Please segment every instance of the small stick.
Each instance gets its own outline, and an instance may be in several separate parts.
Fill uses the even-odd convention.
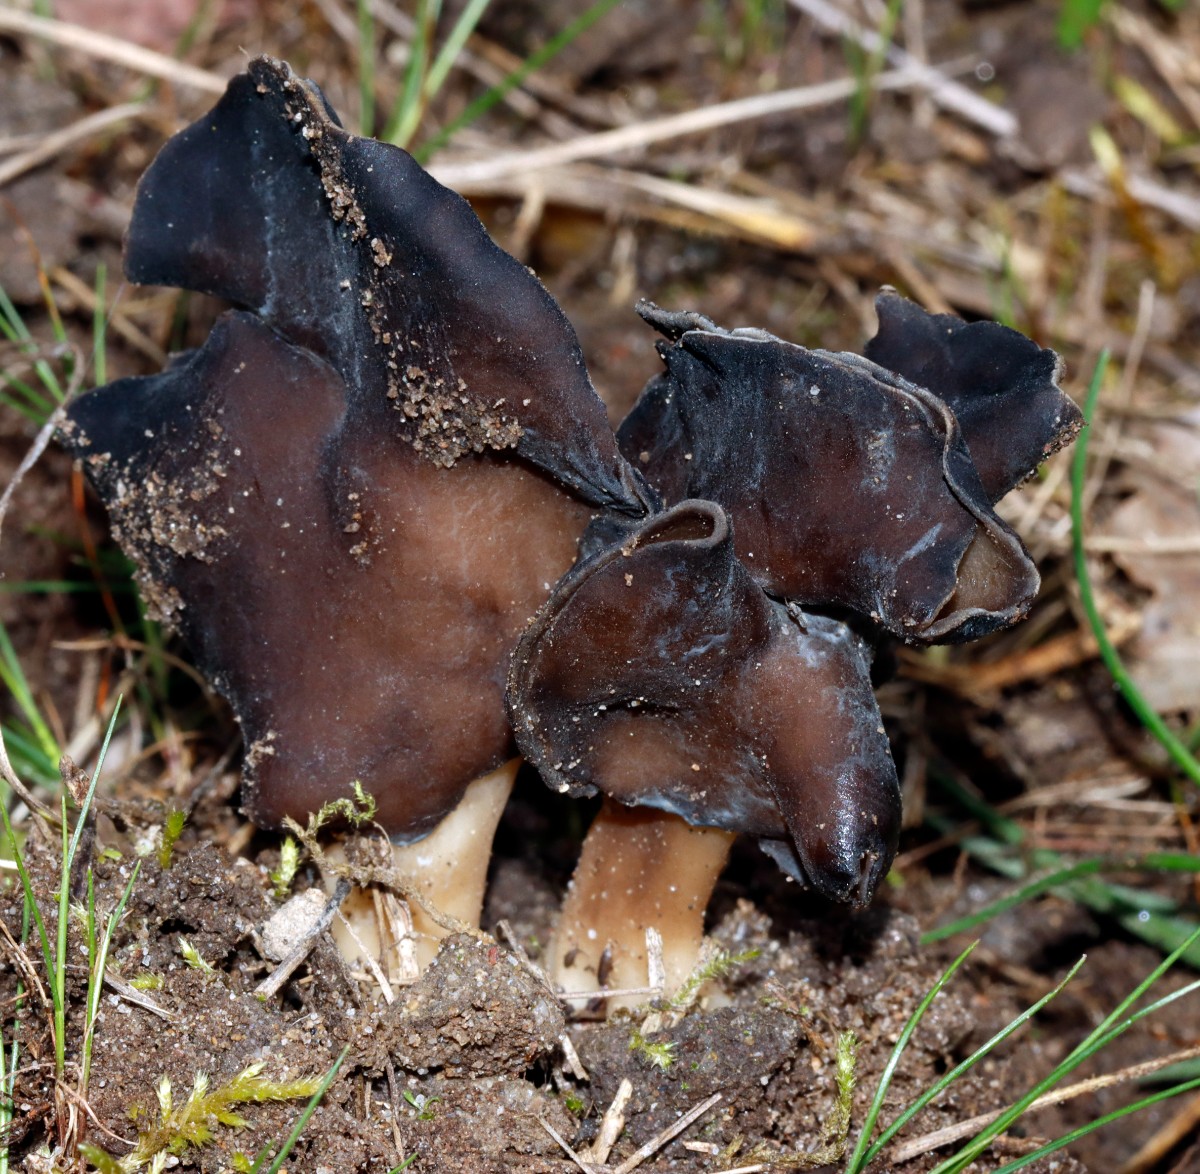
[[[847,99],[856,92],[861,84],[853,77],[729,101],[612,130],[577,137],[567,141],[525,151],[511,151],[483,160],[433,165],[429,170],[439,182],[456,189],[486,180],[587,159],[594,159],[668,140],[768,116],[824,107]],[[940,83],[946,80],[938,71],[927,67],[923,70],[913,67],[879,73],[872,84],[875,89],[908,89],[919,83],[922,77],[932,73]]]
[[[328,929],[351,888],[350,882],[344,878],[340,878],[334,891],[317,921],[312,925],[300,941],[274,971],[255,988],[254,995],[264,999],[274,996],[295,970],[305,959],[312,950],[319,935]]]
[[[134,102],[104,109],[87,116],[69,125],[42,136],[37,145],[10,159],[0,165],[0,188],[26,172],[40,166],[71,146],[88,138],[111,125],[137,116],[145,110],[144,104]]]
[[[792,7],[804,13],[827,32],[851,39],[868,52],[875,52],[883,47],[888,63],[913,72],[919,78],[918,85],[927,92],[934,104],[956,114],[1001,138],[1012,138],[1019,130],[1018,120],[1013,113],[966,88],[897,46],[884,44],[878,33],[861,28],[849,15],[827,0],[789,0]]]
[[[633,1086],[627,1078],[622,1080],[612,1101],[604,1114],[599,1132],[591,1147],[589,1156],[591,1160],[601,1165],[605,1164],[625,1124],[625,1109],[632,1095]]]
[[[350,921],[341,914],[339,910],[335,910],[336,917],[345,928],[361,952],[363,960],[367,965],[380,988],[387,1005],[394,1003],[395,995],[387,979],[378,963],[356,933]]]
[[[404,1141],[399,1126],[399,1120],[401,1115],[400,1096],[397,1085],[395,1069],[392,1060],[388,1058],[385,1065],[385,1070],[391,1107],[391,1129],[399,1161],[403,1163],[406,1157]]]
[[[1087,1079],[1046,1094],[1034,1101],[1027,1109],[1026,1114],[1071,1100],[1077,1097],[1125,1082],[1142,1078],[1164,1067],[1200,1057],[1200,1046],[1196,1046],[1101,1076]],[[944,1128],[896,1146],[890,1156],[893,1163],[898,1164],[971,1135],[995,1120],[1004,1110],[996,1110]]]
[[[559,1042],[562,1049],[567,1065],[575,1079],[584,1082],[590,1081],[590,1077],[580,1058],[576,1049],[568,1033],[564,1031],[559,1038]]]
[[[722,1093],[717,1092],[696,1106],[668,1128],[642,1146],[615,1170],[613,1174],[628,1174],[685,1129],[706,1113],[722,1099]]]
[[[227,84],[224,78],[141,46],[70,23],[36,16],[4,7],[0,12],[0,31],[35,36],[67,48],[72,48],[94,57],[111,61],[137,72],[171,82],[190,86],[212,94],[223,94]]]
[[[565,1001],[603,999],[614,997],[641,995],[660,995],[664,992],[662,987],[636,987],[632,988],[601,988],[590,991],[574,992],[556,990],[556,994],[559,999]]]
[[[521,966],[545,988],[553,997],[561,997],[559,993],[543,969],[534,963],[517,937],[509,922],[505,919],[500,919],[496,924],[497,936],[503,937],[516,957]],[[579,1079],[589,1079],[585,1076]]]
[[[592,1168],[583,1162],[579,1156],[554,1128],[538,1115],[535,1119],[543,1128],[559,1145],[580,1170],[585,1174],[595,1174]]]
[[[662,934],[654,927],[649,926],[645,932],[649,986],[653,988],[664,989],[667,981]]]
[[[106,972],[104,976],[104,982],[126,1001],[169,1021],[173,1018],[171,1014],[128,983],[121,979]]]

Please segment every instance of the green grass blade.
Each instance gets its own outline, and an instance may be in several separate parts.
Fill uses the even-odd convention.
[[[1098,644],[1101,658],[1125,700],[1141,722],[1163,746],[1172,760],[1193,783],[1200,785],[1200,763],[1147,702],[1126,669],[1119,654],[1109,638],[1096,602],[1086,562],[1084,520],[1084,492],[1089,435],[1090,429],[1085,429],[1076,441],[1071,478],[1072,491],[1071,508],[1073,555],[1081,602],[1090,627]],[[1099,356],[1084,405],[1084,419],[1090,423],[1093,419],[1110,354],[1106,349]]]
[[[929,1174],[955,1174],[962,1170],[1025,1113],[1033,1102],[1058,1084],[1085,1060],[1112,1041],[1141,1018],[1158,1010],[1200,986],[1200,982],[1194,983],[1159,1000],[1150,1007],[1124,1020],[1125,1014],[1178,959],[1186,947],[1200,939],[1200,928],[1150,972],[1106,1019],[1085,1038],[1051,1073],[1036,1084],[954,1155],[936,1166]]]
[[[32,915],[37,932],[48,976],[54,973],[54,957],[47,928],[34,894],[32,885],[6,806],[0,803],[0,816],[12,850],[12,857],[16,866],[24,893],[26,909]],[[51,983],[52,1003],[54,998],[54,989]]]
[[[1200,873],[1200,857],[1181,854],[1154,854],[1149,856],[1131,860],[1091,858],[1044,875],[1023,885],[1011,893],[985,906],[974,913],[924,933],[921,938],[923,944],[935,942],[959,933],[976,929],[980,924],[1013,908],[1053,890],[1068,887],[1070,882],[1087,878],[1106,871],[1171,871]],[[1112,903],[1114,913],[1118,902],[1124,903],[1127,909],[1139,915],[1150,910],[1157,895],[1120,885],[1110,884],[1095,887],[1094,894],[1103,893]],[[1164,899],[1159,911],[1175,911],[1176,901]]]
[[[27,344],[23,350],[36,352],[38,348],[31,335],[20,313],[10,299],[4,289],[0,285],[0,329],[10,341]],[[38,378],[56,403],[62,401],[63,393],[53,370],[45,360],[40,358],[34,361],[33,366]],[[51,317],[53,322],[58,315],[52,301],[49,304],[52,310]],[[55,330],[57,336],[61,330],[61,320],[59,317]]]
[[[1065,882],[1057,892],[1117,922],[1128,933],[1167,953],[1185,941],[1196,927],[1195,922],[1171,914],[1177,907],[1175,902],[1148,891],[1115,884],[1096,876],[1083,876]],[[1030,868],[1063,870],[1069,867],[1057,852],[1024,849],[1024,834],[1019,825],[999,814],[942,771],[933,768],[929,778],[953,796],[1000,839],[990,839],[985,836],[962,837],[959,847],[994,871],[1015,881],[1026,880]],[[1184,853],[1153,853],[1141,860],[1148,871],[1195,872],[1197,858]],[[957,826],[932,811],[926,815],[926,822],[937,831],[947,834]],[[961,920],[957,927],[974,930],[986,916],[986,911]],[[1189,965],[1200,967],[1200,946],[1190,946],[1184,956]],[[921,940],[935,940],[944,934],[934,929]],[[1125,861],[1113,867],[1134,866],[1137,862]]]
[[[2,401],[6,404],[40,426],[46,422],[54,407],[53,403],[39,393],[29,384],[3,370],[0,375],[4,382],[16,395],[3,394]]]
[[[0,680],[8,690],[16,702],[41,750],[45,755],[57,762],[61,752],[53,735],[34,702],[30,688],[19,660],[4,626],[0,623]]]
[[[425,79],[424,94],[426,103],[436,96],[467,41],[490,4],[492,0],[469,0],[431,66]]]
[[[107,382],[106,375],[106,344],[107,322],[106,299],[107,271],[105,263],[100,263],[97,268],[95,283],[95,307],[93,317],[93,352],[92,357],[94,382],[97,386]]]
[[[90,964],[87,995],[87,1008],[85,1034],[82,1052],[82,1086],[86,1091],[90,1069],[93,1039],[99,1015],[108,955],[115,932],[123,916],[134,886],[140,873],[142,861],[138,860],[135,864],[128,881],[117,904],[107,922],[105,930],[97,948],[88,950]],[[89,868],[89,899],[91,898],[92,876]],[[90,936],[94,945],[94,929],[90,929]]]
[[[37,739],[28,730],[13,723],[5,723],[0,726],[0,734],[3,738],[14,768],[19,775],[44,787],[53,787],[59,783],[58,758],[44,753]]]
[[[357,14],[360,102],[360,134],[369,137],[373,135],[375,111],[375,73],[376,49],[375,24],[370,0],[357,0]]]
[[[469,104],[462,114],[430,141],[412,153],[418,162],[425,163],[439,150],[446,146],[459,131],[476,120],[498,103],[513,89],[521,85],[525,79],[548,63],[579,36],[619,4],[622,0],[598,0],[532,55],[515,70],[473,102]]]
[[[1060,993],[1071,982],[1086,960],[1086,955],[1080,957],[1061,981],[1053,989],[1015,1018],[999,1032],[912,1102],[880,1135],[865,1155],[860,1168],[866,1168],[898,1132],[913,1118],[956,1080],[1035,1015]]]
[[[423,97],[432,37],[441,6],[441,0],[418,0],[415,18],[415,34],[411,43],[402,89],[381,136],[384,141],[403,147],[408,145],[419,124],[423,107]]]
[[[65,849],[63,872],[69,878],[75,855],[94,796],[122,704],[123,697],[118,694],[106,731],[84,801],[80,806],[79,813],[69,847]]]
[[[346,1045],[341,1052],[302,1112],[285,1142],[265,1174],[278,1174],[304,1128],[336,1078],[350,1050],[350,1045]],[[265,1151],[256,1158],[251,1170],[251,1174],[260,1174],[262,1163],[267,1155]]]
[[[845,1174],[860,1174],[865,1165],[865,1157],[875,1125],[882,1110],[885,1098],[900,1059],[911,1037],[931,1004],[979,943],[974,942],[964,950],[945,971],[924,997],[905,1025],[880,1076],[877,1088],[861,1128],[856,1146],[845,1168]]]
[[[996,1170],[994,1174],[1005,1174],[1024,1168],[1040,1158],[1067,1146],[1107,1124],[1163,1101],[1200,1087],[1200,1077],[1149,1096],[1105,1115],[1045,1145],[1013,1162],[1004,1165]]]
[[[0,581],[0,594],[96,594],[100,589],[99,583],[70,580],[27,580],[20,582]],[[106,589],[115,592],[128,592],[133,589],[132,584],[127,583],[105,584]]]

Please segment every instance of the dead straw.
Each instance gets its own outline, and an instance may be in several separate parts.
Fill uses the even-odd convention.
[[[7,8],[0,8],[0,32],[37,37],[60,46],[77,50],[89,56],[119,64],[137,73],[219,95],[224,93],[227,81],[215,73],[192,66],[171,57],[118,38],[66,22],[37,16]]]

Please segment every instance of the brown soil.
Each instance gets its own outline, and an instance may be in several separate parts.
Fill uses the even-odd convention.
[[[155,975],[154,1013],[111,988],[103,996],[85,1108],[56,1093],[47,1014],[9,945],[0,950],[0,1032],[22,1048],[9,1141],[19,1169],[42,1171],[73,1110],[93,1143],[120,1155],[155,1116],[164,1076],[179,1102],[201,1072],[215,1088],[256,1062],[273,1081],[323,1074],[348,1044],[347,1061],[286,1162],[290,1171],[464,1171],[577,1171],[548,1125],[576,1152],[591,1142],[623,1079],[633,1087],[610,1169],[714,1093],[721,1099],[637,1169],[686,1173],[771,1166],[818,1149],[835,1114],[834,1049],[840,1032],[858,1037],[852,1140],[900,1029],[969,936],[923,948],[918,936],[1010,890],[959,846],[980,831],[935,782],[946,776],[1005,811],[1033,849],[1075,858],[1195,851],[1196,790],[1182,790],[1114,692],[1082,631],[1069,562],[1063,456],[1042,480],[1004,504],[1040,562],[1045,589],[1028,625],[973,648],[883,657],[880,698],[905,786],[908,831],[893,879],[870,912],[857,917],[810,902],[753,848],[739,846],[710,911],[712,934],[726,949],[759,953],[722,979],[728,1005],[689,1013],[646,1040],[674,1045],[666,1070],[631,1045],[641,1021],[558,1002],[537,969],[589,813],[523,776],[498,838],[484,927],[507,921],[513,937],[451,938],[434,966],[390,1005],[323,940],[278,995],[261,1002],[253,990],[274,967],[260,949],[260,929],[278,905],[266,873],[278,863],[278,838],[254,831],[236,812],[236,734],[222,706],[182,671],[161,672],[138,644],[110,633],[140,630],[129,594],[2,594],[0,615],[54,734],[92,763],[104,704],[121,691],[135,716],[114,739],[91,853],[98,910],[107,916],[168,807],[187,808],[190,819],[166,871],[149,852],[113,944],[110,972],[125,983]],[[1111,345],[1125,374],[1093,444],[1108,473],[1089,511],[1092,532],[1128,542],[1094,560],[1106,616],[1141,684],[1181,729],[1197,717],[1194,660],[1178,661],[1200,632],[1200,554],[1163,557],[1127,545],[1131,534],[1199,532],[1195,398],[1200,392],[1200,293],[1196,174],[1200,14],[1129,0],[1072,55],[1054,40],[1055,3],[924,1],[897,41],[939,63],[971,58],[962,82],[1018,115],[1019,132],[1005,141],[912,95],[877,94],[863,140],[853,143],[844,103],[670,141],[540,193],[501,184],[469,193],[498,239],[538,270],[577,328],[597,386],[619,419],[656,366],[652,336],[628,310],[636,296],[833,350],[862,343],[872,294],[884,282],[964,315],[1002,315],[1065,354],[1077,398],[1100,345]],[[1114,918],[1055,894],[991,920],[971,961],[934,1003],[898,1066],[884,1121],[1056,982],[1083,951],[1087,968],[1048,1011],[938,1100],[902,1137],[911,1139],[1001,1107],[1051,1069],[1162,957]],[[501,108],[471,133],[491,147],[525,145],[847,74],[843,45],[779,2],[755,32],[751,4],[629,3],[582,38],[529,92],[533,117]],[[60,153],[0,191],[0,281],[40,341],[52,339],[28,242],[35,243],[73,343],[89,352],[89,289],[101,262],[115,275],[134,182],[166,135],[209,105],[194,89],[162,87],[145,118]],[[319,81],[353,126],[357,86],[354,47],[330,31],[323,2],[286,11],[268,0],[209,11],[187,60],[229,75],[245,51],[273,53]],[[141,81],[117,66],[20,38],[0,41],[0,139],[37,136],[137,94]],[[113,558],[98,511],[74,503],[70,462],[52,449],[24,481],[4,528],[6,579],[90,579],[89,544]],[[200,342],[217,309],[208,299],[126,288],[108,354],[108,377],[157,369],[151,354]],[[1115,1172],[1181,1111],[1182,1097],[1084,1140],[1030,1170]],[[247,1124],[179,1154],[179,1168],[221,1172],[288,1135],[301,1103],[241,1106]],[[564,25],[583,5],[496,1],[475,52],[501,64]],[[1038,1113],[972,1167],[987,1171],[1142,1094],[1126,1084]],[[1185,1002],[1131,1031],[1075,1077],[1117,1069],[1200,1042],[1194,1007]],[[629,185],[630,173],[738,198],[738,212],[702,212]],[[35,429],[0,405],[0,472],[7,483]],[[69,957],[70,1063],[80,1060],[85,971],[75,936]],[[1185,878],[1127,876],[1195,922],[1197,895]],[[48,917],[57,849],[32,828],[24,845]],[[1173,143],[1132,112],[1130,80],[1185,129]],[[1093,175],[1088,131],[1101,121],[1129,174]],[[1141,1172],[1200,1170],[1193,1128]],[[431,118],[444,122],[476,88],[457,74]],[[0,919],[19,938],[20,888],[7,884]],[[1190,206],[1131,196],[1133,173]],[[929,1171],[947,1149],[874,1170]],[[207,974],[183,962],[181,937],[213,968]],[[308,863],[296,887],[319,883]],[[26,376],[6,349],[0,366]],[[379,81],[390,101],[395,70]]]

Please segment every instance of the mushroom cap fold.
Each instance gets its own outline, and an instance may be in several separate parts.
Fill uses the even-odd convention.
[[[603,407],[590,382],[573,328],[531,271],[494,244],[465,200],[436,182],[402,149],[346,133],[315,84],[297,78],[284,63],[260,57],[232,81],[212,111],[168,141],[141,180],[126,244],[126,275],[133,281],[202,290],[256,312],[279,333],[327,361],[344,380],[351,403],[437,464],[448,466],[467,454],[509,447],[591,503],[638,515],[648,508],[646,489],[619,454]]]
[[[1060,357],[1013,329],[992,321],[967,322],[950,314],[932,314],[890,289],[884,289],[875,300],[880,329],[864,348],[866,357],[914,384],[929,389],[954,411],[985,489],[993,503],[1034,473],[1038,464],[1073,440],[1083,426],[1082,413],[1057,384],[1062,368]]]
[[[804,349],[757,330],[724,331],[695,314],[670,314],[644,303],[638,311],[672,342],[659,345],[667,370],[651,382],[618,432],[621,448],[669,503],[693,496],[722,504],[734,518],[738,554],[745,567],[768,594],[809,605],[845,607],[860,612],[905,641],[971,640],[1022,618],[1037,592],[1039,577],[1018,536],[994,513],[951,409],[937,396],[857,355]]]
[[[712,502],[689,500],[630,528],[621,542],[605,546],[567,573],[514,652],[507,697],[519,748],[552,787],[579,795],[601,791],[626,805],[647,805],[672,812],[695,824],[758,836],[787,869],[831,898],[867,901],[893,857],[901,813],[895,771],[870,681],[868,652],[863,641],[837,620],[801,613],[768,598],[737,558],[728,514]]]
[[[276,826],[287,814],[301,820],[360,779],[377,800],[379,822],[398,839],[417,839],[454,808],[468,784],[512,754],[502,695],[508,658],[523,626],[572,559],[589,509],[523,463],[468,454],[453,471],[436,467],[407,445],[396,445],[351,401],[339,373],[326,361],[287,341],[252,314],[234,311],[220,318],[206,343],[157,375],[119,381],[80,398],[71,408],[64,440],[84,465],[110,511],[116,536],[135,560],[150,609],[182,631],[206,677],[231,701],[247,741],[245,805],[257,823]]]

